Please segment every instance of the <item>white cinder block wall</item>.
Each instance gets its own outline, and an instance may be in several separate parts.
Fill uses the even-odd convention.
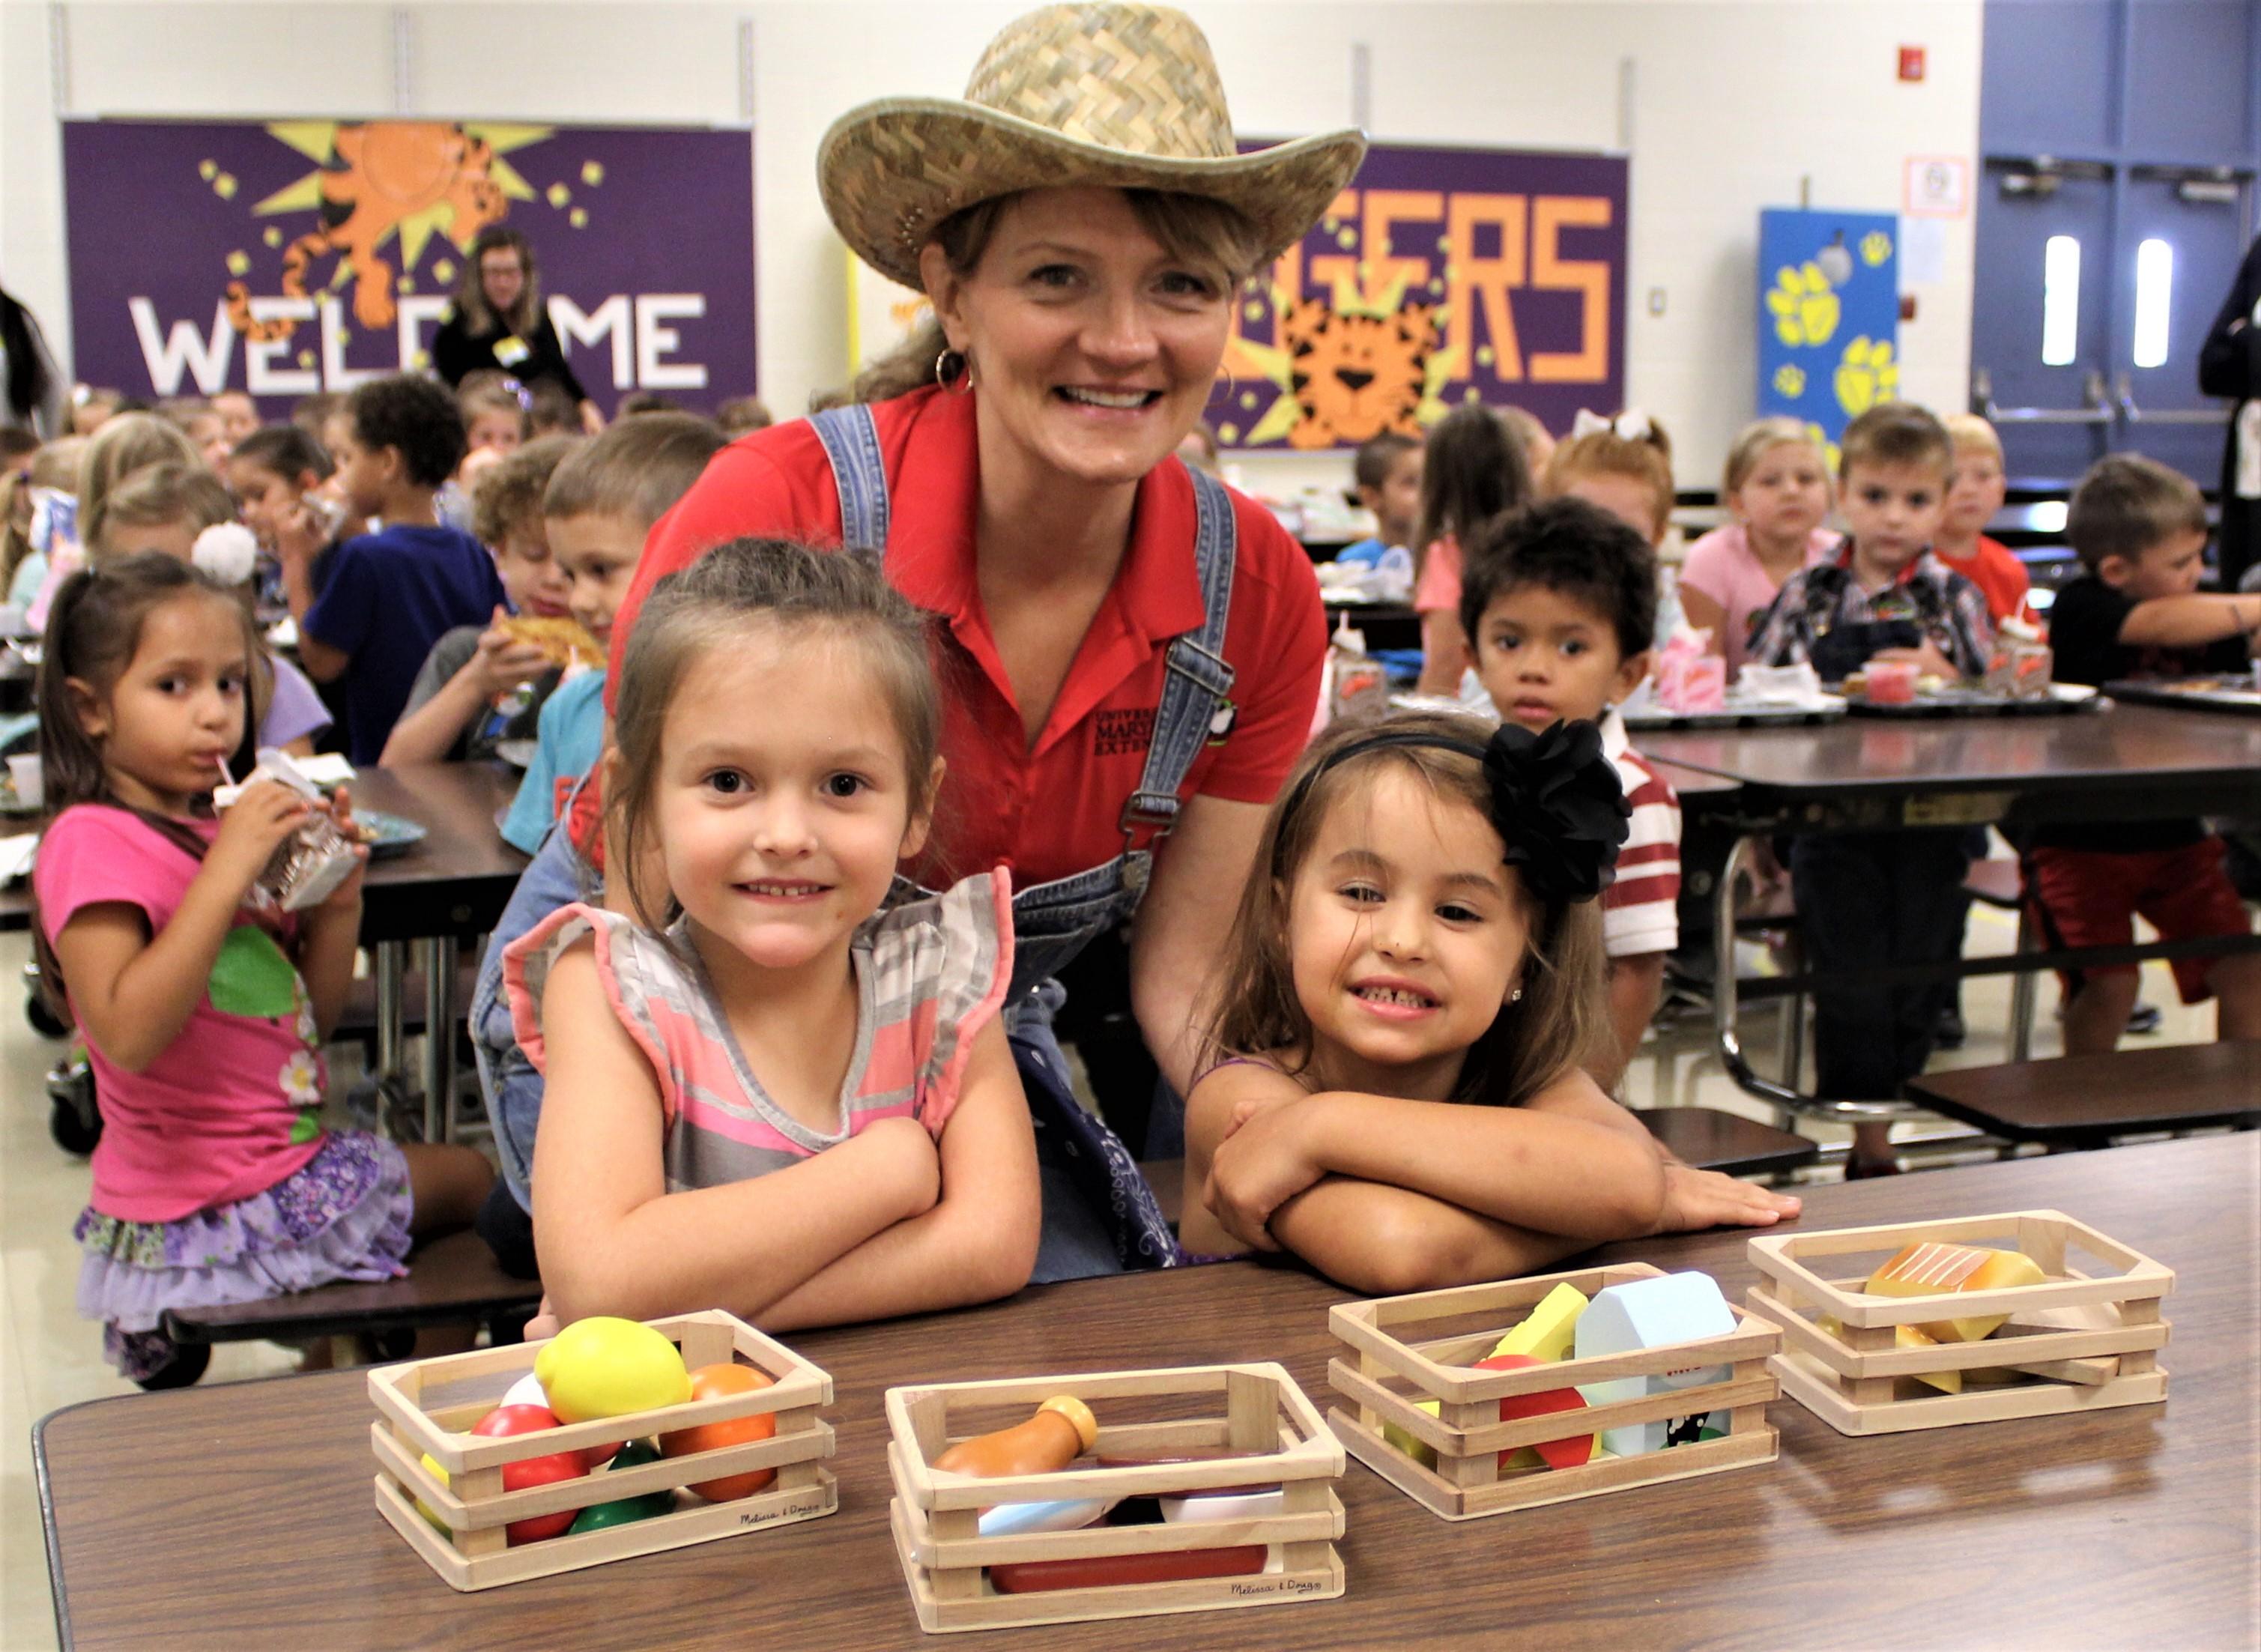
[[[1796,205],[1804,182],[1815,205],[1897,211],[1907,155],[1976,154],[1980,0],[1191,0],[1219,58],[1241,131],[1286,136],[1350,120],[1352,47],[1368,47],[1372,134],[1378,140],[1608,149],[1630,138],[1633,203],[1626,340],[1630,399],[1660,415],[1675,435],[1683,485],[1707,483],[1753,401],[1755,217],[1763,205]],[[68,287],[62,240],[57,113],[238,116],[426,114],[562,120],[736,123],[742,117],[741,22],[751,22],[761,392],[781,413],[843,377],[845,332],[840,256],[814,189],[815,145],[838,112],[882,93],[955,95],[984,41],[1021,0],[763,0],[757,4],[513,4],[452,0],[405,5],[0,0],[0,278],[68,341]],[[1914,290],[1919,314],[1902,327],[1903,392],[1945,409],[1962,405],[1968,377],[1972,220],[1948,223],[1943,278]],[[1339,459],[1285,455],[1249,460],[1251,480],[1281,488],[1341,479]],[[1926,48],[1927,80],[1896,80],[1899,47]],[[405,73],[396,76],[396,13],[407,18]]]

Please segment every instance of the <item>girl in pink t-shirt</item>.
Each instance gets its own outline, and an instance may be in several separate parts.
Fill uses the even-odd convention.
[[[1532,477],[1522,440],[1499,411],[1482,406],[1468,406],[1451,412],[1429,432],[1424,462],[1416,542],[1419,547],[1413,606],[1420,617],[1425,659],[1418,691],[1427,695],[1456,696],[1472,658],[1460,615],[1463,540],[1490,517],[1525,504],[1532,495]]]
[[[228,762],[248,769],[255,633],[243,607],[209,577],[160,551],[122,557],[68,578],[52,606],[38,691],[44,785],[51,810],[33,877],[35,933],[46,991],[83,1032],[104,1121],[90,1202],[75,1229],[83,1246],[79,1311],[105,1324],[105,1352],[124,1375],[150,1388],[194,1382],[205,1361],[176,1347],[159,1328],[165,1310],[257,1300],[339,1280],[397,1277],[413,1236],[470,1221],[492,1177],[483,1159],[464,1147],[396,1147],[366,1133],[324,1131],[322,1037],[340,1012],[351,975],[362,901],[358,871],[319,904],[293,916],[253,907],[252,890],[277,848],[305,822],[310,806],[275,781],[256,782],[217,821],[209,797]]]
[[[1042,1208],[1030,1117],[1001,1016],[1014,956],[1009,875],[1000,867],[924,897],[897,887],[899,870],[923,848],[942,778],[941,708],[922,620],[869,559],[750,538],[723,545],[655,587],[619,660],[616,708],[602,773],[616,912],[568,904],[506,947],[503,971],[521,1049],[547,1075],[534,1159],[534,1221],[550,1309],[564,1322],[601,1313],[642,1318],[720,1305],[774,1330],[928,1311],[1007,1296],[1029,1280]]]
[[[1678,589],[1689,625],[1711,631],[1712,650],[1723,654],[1731,682],[1748,656],[1748,639],[1789,576],[1824,560],[1839,537],[1821,528],[1832,499],[1827,457],[1809,427],[1794,419],[1773,416],[1747,426],[1730,446],[1720,498],[1734,519],[1690,545],[1683,562]]]

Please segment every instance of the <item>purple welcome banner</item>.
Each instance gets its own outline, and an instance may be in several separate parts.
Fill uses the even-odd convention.
[[[1222,379],[1206,415],[1226,447],[1352,448],[1386,428],[1414,435],[1463,402],[1522,406],[1561,434],[1581,407],[1613,412],[1622,402],[1627,162],[1607,155],[1376,145],[1324,219],[1242,299]]]
[[[345,390],[375,374],[421,366],[453,291],[464,248],[484,225],[506,223],[535,243],[547,306],[578,377],[607,412],[621,393],[646,389],[700,406],[756,389],[751,135],[743,131],[464,122],[285,120],[269,122],[70,120],[63,130],[75,370],[80,380],[152,398],[248,388],[272,416],[315,390]]]

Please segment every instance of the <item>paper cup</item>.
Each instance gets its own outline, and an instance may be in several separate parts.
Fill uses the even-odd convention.
[[[43,806],[43,772],[41,758],[37,753],[11,756],[7,759],[9,774],[19,807],[27,809],[36,809]]]

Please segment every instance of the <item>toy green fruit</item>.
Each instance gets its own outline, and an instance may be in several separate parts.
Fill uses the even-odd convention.
[[[645,1325],[619,1318],[596,1317],[575,1322],[549,1341],[537,1354],[534,1372],[549,1400],[550,1410],[564,1423],[578,1423],[680,1404],[693,1397],[689,1377],[679,1351],[664,1336]]]
[[[664,1490],[593,1505],[581,1511],[570,1527],[569,1534],[579,1534],[670,1513],[674,1506],[672,1491]],[[660,1461],[660,1451],[650,1441],[635,1440],[623,1446],[606,1473],[612,1473]],[[603,1476],[597,1476],[596,1480],[601,1485]]]

